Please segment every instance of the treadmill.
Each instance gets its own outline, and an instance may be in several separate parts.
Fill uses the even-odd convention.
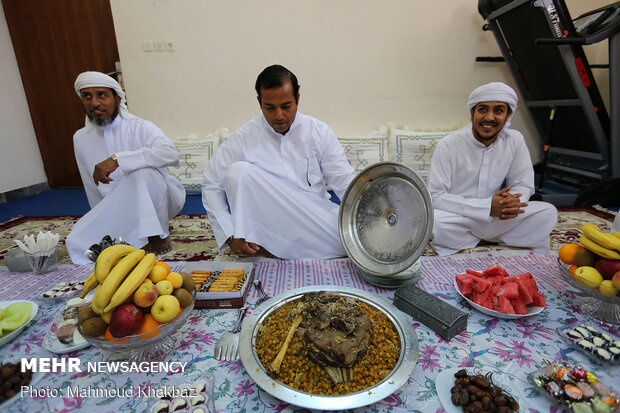
[[[478,0],[478,10],[486,22],[482,29],[492,31],[504,58],[477,57],[476,61],[506,61],[539,135],[543,150],[543,160],[537,181],[537,191],[544,200],[559,206],[573,205],[580,191],[620,177],[620,1],[586,13],[572,20],[564,0]],[[609,38],[609,65],[589,65],[582,46],[597,43]],[[608,69],[610,81],[610,112],[606,109],[591,69]]]

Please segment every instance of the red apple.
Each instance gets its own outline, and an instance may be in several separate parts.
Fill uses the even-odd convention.
[[[611,280],[613,276],[616,272],[620,271],[620,260],[616,260],[604,258],[600,258],[595,262],[595,267],[601,274],[605,279]]]
[[[613,275],[612,280],[613,285],[616,289],[620,290],[620,270]]]
[[[133,299],[134,303],[140,307],[149,307],[155,302],[159,295],[158,288],[152,283],[145,283],[140,285],[133,295]]]
[[[117,338],[124,337],[132,334],[139,329],[143,322],[144,316],[142,312],[135,304],[127,303],[128,304],[123,304],[114,310],[111,316],[109,327],[111,335]]]

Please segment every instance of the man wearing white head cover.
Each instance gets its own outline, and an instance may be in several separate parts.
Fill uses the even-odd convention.
[[[536,253],[548,253],[550,248],[550,233],[557,223],[557,210],[553,205],[543,202],[527,202],[534,191],[534,172],[530,156],[523,137],[519,132],[508,128],[517,106],[517,96],[513,89],[501,82],[493,82],[476,88],[471,94],[468,103],[472,123],[470,127],[447,136],[438,143],[432,159],[429,186],[433,202],[435,219],[431,244],[439,255],[449,255],[463,249],[475,247],[481,239],[511,246],[532,248]]]
[[[73,87],[81,99],[86,115],[85,127],[74,133],[74,152],[91,210],[76,223],[66,240],[67,249],[74,264],[87,264],[91,262],[84,255],[87,248],[101,240],[104,235],[119,236],[137,248],[145,248],[159,254],[170,249],[168,221],[182,209],[185,201],[185,190],[178,180],[168,174],[166,167],[177,165],[180,156],[171,140],[154,124],[130,114],[127,109],[124,92],[118,83],[111,77],[99,72],[83,72],[77,78]]]

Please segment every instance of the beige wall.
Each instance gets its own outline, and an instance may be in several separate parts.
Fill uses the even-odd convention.
[[[278,62],[297,73],[301,86],[300,110],[326,121],[337,134],[366,134],[387,122],[423,129],[452,129],[468,122],[465,101],[472,88],[487,81],[498,80],[515,85],[504,64],[475,63],[475,56],[500,55],[492,34],[481,30],[483,22],[477,11],[477,0],[437,0],[424,2],[413,0],[261,0],[111,0],[112,9],[130,108],[135,113],[158,124],[172,138],[194,134],[202,136],[220,127],[234,129],[260,112],[252,88],[257,75],[265,66]],[[3,128],[0,132],[0,192],[46,181],[4,16],[0,7],[0,119]],[[539,145],[526,112],[521,109],[512,123],[526,135],[533,159],[540,159]],[[566,0],[573,16],[608,3],[608,0]],[[176,49],[171,52],[143,52],[141,43],[146,40],[169,40]],[[607,42],[586,48],[592,63],[607,63]],[[605,70],[597,70],[597,78],[605,98],[609,92]]]
[[[2,7],[0,7],[0,146],[0,193],[45,182],[47,181],[36,139],[14,51]]]
[[[194,134],[201,136],[220,127],[236,128],[259,112],[253,87],[257,74],[268,65],[279,62],[296,73],[301,85],[300,111],[317,117],[328,123],[337,134],[368,133],[387,122],[423,129],[451,129],[468,122],[465,104],[469,92],[478,85],[494,79],[515,85],[504,63],[475,63],[475,56],[496,56],[501,55],[492,34],[481,30],[484,21],[478,13],[476,0],[437,0],[430,2],[407,0],[315,0],[305,1],[271,0],[256,1],[244,0],[215,1],[195,0],[111,0],[130,108],[135,113],[155,122],[172,137]],[[512,124],[526,134],[534,161],[541,155],[529,118],[522,109]],[[604,0],[569,0],[573,17],[609,1]],[[141,43],[145,41],[167,40],[173,43],[176,51],[160,52],[143,52]]]

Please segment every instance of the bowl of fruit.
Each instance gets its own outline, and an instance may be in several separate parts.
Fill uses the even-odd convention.
[[[92,297],[78,310],[78,332],[92,345],[111,352],[128,352],[131,361],[144,361],[161,360],[167,356],[173,348],[176,341],[175,332],[184,325],[194,307],[196,291],[194,281],[190,276],[172,272],[166,263],[157,261],[154,254],[145,254],[145,252],[126,245],[115,245],[104,250],[97,259],[94,273],[85,281],[83,297],[94,290]]]
[[[620,233],[608,233],[601,231],[595,224],[584,224],[582,228],[582,234],[578,243],[569,243],[562,246],[559,251],[558,262],[560,273],[569,284],[589,297],[581,307],[582,311],[587,315],[605,323],[620,324]]]

